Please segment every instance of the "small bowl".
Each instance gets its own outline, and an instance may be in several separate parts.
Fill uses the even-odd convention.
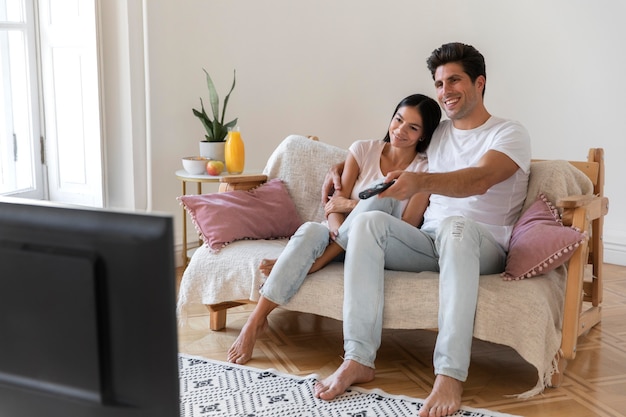
[[[182,162],[183,168],[190,174],[195,175],[206,174],[206,164],[211,159],[201,156],[192,156],[190,157],[186,157],[182,158]]]

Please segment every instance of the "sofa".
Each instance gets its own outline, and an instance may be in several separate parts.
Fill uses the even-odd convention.
[[[587,161],[533,160],[523,213],[536,206],[540,198],[551,209],[557,232],[538,230],[533,239],[546,240],[566,229],[575,231],[580,239],[523,276],[497,274],[481,276],[474,330],[474,338],[511,347],[537,370],[537,385],[520,396],[527,397],[542,392],[545,387],[558,385],[567,361],[575,358],[577,338],[600,321],[601,304],[602,230],[604,216],[608,211],[608,200],[603,194],[604,170],[602,149],[590,149]],[[261,259],[278,257],[288,241],[288,236],[267,236],[263,238],[252,236],[230,237],[218,247],[205,244],[197,248],[183,274],[179,289],[178,312],[180,324],[185,325],[187,307],[196,304],[204,304],[210,310],[212,332],[225,328],[227,308],[258,301],[260,286],[265,278],[258,269]],[[323,221],[324,215],[320,200],[322,183],[329,167],[345,159],[347,150],[305,136],[291,135],[282,141],[271,155],[261,176],[235,176],[223,178],[220,189],[228,194],[249,193],[262,189],[264,181],[279,179],[286,189],[300,221]],[[436,329],[438,306],[438,274],[434,272],[408,272],[385,270],[385,286],[384,327],[398,329]],[[297,295],[281,308],[342,320],[343,266],[341,262],[334,262],[319,271],[309,275]],[[201,235],[207,231],[201,229],[214,226],[200,224],[199,213],[181,200]],[[255,225],[266,224],[267,220],[255,220]],[[285,220],[285,215],[276,212],[275,216]],[[256,216],[242,213],[241,219]],[[533,247],[542,246],[534,242],[528,242]],[[517,240],[528,239],[522,233]],[[264,210],[260,202],[258,212]]]

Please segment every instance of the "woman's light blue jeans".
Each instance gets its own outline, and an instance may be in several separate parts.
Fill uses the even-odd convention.
[[[260,292],[265,298],[279,305],[285,304],[294,296],[301,286],[315,260],[323,253],[330,241],[330,232],[326,225],[315,222],[306,222],[296,231],[279,257],[266,281],[263,285]],[[400,205],[398,201],[390,198],[371,198],[366,200],[361,200],[346,219],[340,228],[336,241],[344,250],[347,244],[352,220],[360,213],[375,210],[380,210],[399,217]]]
[[[506,253],[487,230],[472,220],[461,217],[449,217],[442,222],[436,234],[431,235],[383,212],[372,211],[360,214],[352,219],[345,258],[344,275],[345,286],[344,291],[343,322],[345,359],[350,359],[373,368],[377,349],[380,345],[384,299],[384,269],[420,272],[425,271],[439,271],[439,307],[438,324],[439,330],[434,355],[435,373],[449,376],[465,382],[469,366],[479,275],[501,272],[504,268]],[[432,294],[414,294],[412,302],[419,303],[422,297],[432,297]]]

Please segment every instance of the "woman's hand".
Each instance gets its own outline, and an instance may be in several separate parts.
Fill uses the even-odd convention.
[[[357,203],[356,201],[344,197],[338,196],[332,196],[324,206],[325,215],[327,218],[330,213],[339,213],[348,214],[353,210]]]

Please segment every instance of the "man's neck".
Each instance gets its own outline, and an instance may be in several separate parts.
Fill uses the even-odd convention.
[[[488,121],[491,116],[484,106],[479,106],[475,111],[465,117],[458,119],[452,119],[453,126],[457,129],[462,130],[470,130],[478,127],[482,125]]]

